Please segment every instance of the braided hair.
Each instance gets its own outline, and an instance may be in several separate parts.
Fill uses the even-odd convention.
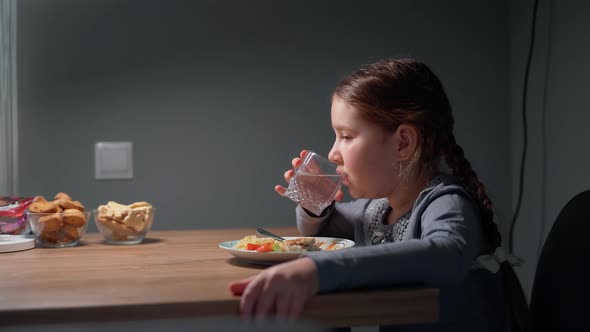
[[[354,107],[364,118],[392,133],[402,124],[410,124],[417,128],[420,133],[419,141],[420,145],[412,164],[417,168],[411,173],[436,172],[444,162],[453,175],[477,203],[481,216],[483,234],[489,245],[489,252],[493,253],[497,247],[501,246],[501,236],[494,218],[492,203],[483,184],[465,156],[463,150],[457,143],[453,134],[454,120],[450,103],[441,82],[428,66],[416,59],[384,59],[364,67],[343,79],[334,91],[333,96]],[[528,309],[522,288],[509,262],[503,262],[501,266],[507,312],[508,331],[524,331],[528,329]]]

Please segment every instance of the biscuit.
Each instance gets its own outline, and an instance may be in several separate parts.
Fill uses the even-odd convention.
[[[64,199],[67,200],[72,200],[70,196],[67,194],[62,192],[58,192],[54,197],[54,200]]]
[[[98,218],[99,222],[106,227],[111,230],[113,234],[117,233],[119,235],[126,235],[124,236],[136,234],[134,230],[124,225],[113,220]]]
[[[86,215],[81,211],[77,209],[67,209],[63,211],[63,222],[67,224],[71,225],[75,227],[80,227],[84,225],[86,221]]]
[[[148,203],[144,201],[140,201],[142,202],[135,202],[129,205],[129,208],[133,209],[139,207],[150,207],[152,206]]]
[[[100,217],[102,217],[106,216],[107,212],[108,212],[108,208],[104,205],[100,205],[97,209],[98,215]]]
[[[29,207],[29,212],[36,213],[47,213],[37,218],[36,223],[32,223],[33,229],[40,240],[50,243],[59,244],[67,244],[77,240],[81,237],[80,230],[88,220],[86,212],[84,214],[85,208],[79,201],[73,201],[69,195],[60,191],[55,197],[53,201],[48,201],[42,196],[37,196],[33,199],[33,203]],[[39,234],[36,230],[40,230]]]
[[[54,243],[58,243],[63,242],[63,235],[58,232],[54,231],[54,232],[43,231],[40,235],[43,240],[47,242]]]
[[[118,203],[114,201],[108,201],[107,206],[110,209],[108,210],[117,211],[127,211],[130,209],[129,206]]]
[[[57,231],[62,228],[63,224],[63,219],[64,219],[61,213],[52,213],[54,214],[41,216],[38,221],[41,226],[42,224],[42,227],[43,231],[48,232],[53,232]]]
[[[64,210],[69,209],[76,209],[81,211],[85,210],[84,206],[78,201],[74,201],[61,198],[53,202],[56,202],[58,206],[62,207]]]
[[[32,202],[34,203],[35,202],[47,202],[47,200],[42,196],[37,196],[35,197],[34,198]]]
[[[123,234],[113,231],[112,234],[112,239],[115,241],[127,241],[128,239],[128,235]]]
[[[132,209],[128,215],[124,220],[123,223],[134,230],[138,233],[142,231],[145,227],[146,215],[144,211],[137,211]]]
[[[116,220],[122,222],[129,212],[129,207],[126,205],[120,204],[116,202],[110,200],[107,204],[107,216],[108,218]]]
[[[52,202],[42,201],[32,203],[29,207],[29,211],[35,213],[52,213],[57,212],[58,208],[56,204]]]
[[[64,234],[65,236],[71,240],[77,240],[79,237],[80,236],[78,231],[76,227],[68,224],[64,224],[62,230],[61,230]]]
[[[129,205],[120,204],[114,201],[108,201],[106,205],[101,205],[97,208],[98,214],[97,220],[103,225],[112,231],[113,240],[126,240],[128,235],[136,235],[144,231],[146,227],[151,222],[153,206],[145,201],[135,202]]]

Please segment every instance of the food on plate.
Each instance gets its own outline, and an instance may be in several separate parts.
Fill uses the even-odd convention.
[[[100,205],[97,209],[97,221],[112,231],[113,240],[118,241],[125,241],[131,236],[140,234],[149,224],[153,215],[153,205],[143,201],[134,203],[127,205],[113,201],[109,201],[104,205]]]
[[[283,249],[287,252],[300,251],[317,251],[321,250],[318,243],[315,238],[311,237],[301,237],[303,238],[298,238],[290,240],[283,241],[282,245]]]
[[[322,242],[318,241],[312,237],[304,237],[282,241],[281,241],[266,237],[258,237],[255,235],[249,235],[239,240],[234,249],[248,250],[260,252],[294,252],[317,251],[323,250],[321,248]]]

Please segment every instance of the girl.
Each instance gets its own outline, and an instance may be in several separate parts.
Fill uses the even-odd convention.
[[[282,317],[295,318],[300,314],[306,301],[317,292],[418,282],[440,288],[440,323],[409,326],[381,327],[381,330],[458,331],[502,331],[527,329],[527,307],[521,287],[510,265],[501,254],[500,235],[493,219],[492,205],[484,187],[466,159],[453,134],[454,121],[449,101],[440,81],[426,65],[413,59],[386,59],[367,66],[347,77],[337,86],[332,98],[331,119],[336,138],[328,157],[345,177],[344,183],[355,200],[347,203],[335,203],[318,217],[298,206],[296,212],[298,229],[304,236],[327,236],[354,239],[357,247],[343,251],[310,253],[303,258],[271,267],[250,278],[232,283],[229,291],[241,297],[240,308],[243,316],[264,317],[271,314]],[[286,182],[290,180],[306,153],[302,151],[292,162],[293,169],[284,173]],[[282,195],[286,187],[276,185],[275,190]],[[336,200],[343,199],[340,192]]]

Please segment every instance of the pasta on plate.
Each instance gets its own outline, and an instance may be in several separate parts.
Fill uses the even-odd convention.
[[[256,251],[261,252],[293,252],[314,251],[318,251],[322,250],[321,246],[323,243],[312,237],[303,237],[285,240],[286,241],[281,241],[266,237],[258,237],[255,235],[248,235],[237,242],[235,249]]]

